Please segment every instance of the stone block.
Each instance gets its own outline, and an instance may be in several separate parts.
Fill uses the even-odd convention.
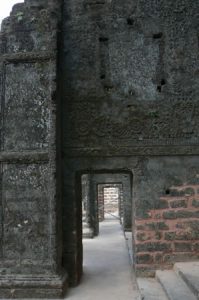
[[[166,219],[170,219],[187,218],[199,218],[199,211],[195,211],[183,210],[177,210],[179,211],[175,210],[177,211],[167,211],[163,213],[163,218]]]
[[[194,199],[192,202],[192,206],[196,208],[199,208],[199,200]]]
[[[51,98],[50,85],[51,64],[47,63],[38,62],[34,63],[28,63],[8,64],[6,67],[5,90],[4,126],[5,135],[4,144],[4,151],[10,151],[41,150],[46,150],[49,145],[50,108],[49,107],[49,102]],[[47,85],[50,89],[45,89]],[[12,86],[12,89],[8,88]]]
[[[153,261],[153,256],[149,254],[144,254],[142,255],[138,255],[136,258],[136,263],[139,264],[151,264]]]
[[[154,231],[161,230],[168,230],[169,228],[169,226],[164,222],[153,222],[149,223],[145,223],[147,224],[145,226],[151,230],[156,230]]]
[[[160,201],[155,201],[154,206],[153,208],[156,209],[164,209],[169,208],[169,206],[168,201],[164,200],[158,200]]]
[[[192,247],[191,243],[185,243],[181,242],[183,243],[174,243],[176,253],[177,252],[190,252],[192,251]]]
[[[187,252],[183,253],[185,252],[179,253],[181,252],[175,252],[173,253],[172,253],[164,255],[163,260],[164,263],[168,263],[181,262],[189,261],[190,259],[195,260],[193,259],[198,259],[199,257],[199,255],[195,254],[196,253]]]
[[[166,219],[176,219],[177,218],[176,213],[175,211],[165,211],[163,214],[163,218]]]
[[[164,251],[162,252],[166,251],[170,251],[171,249],[171,244],[169,243],[153,242],[148,242],[141,244],[137,244],[136,247],[136,251],[137,253],[142,252],[152,252],[161,251],[159,252]]]
[[[137,233],[136,238],[138,241],[145,241],[149,239],[150,239],[145,232],[139,233],[141,232]]]
[[[170,241],[172,241],[176,239],[176,232],[166,232],[164,236],[164,239]]]
[[[185,200],[174,200],[176,201],[171,201],[170,203],[170,207],[173,208],[177,208],[181,207],[186,208],[187,206],[187,201]]]

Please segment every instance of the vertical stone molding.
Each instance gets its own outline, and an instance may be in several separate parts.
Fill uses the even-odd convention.
[[[59,1],[28,0],[24,3],[16,4],[13,8],[10,16],[3,21],[0,36],[0,93],[1,103],[0,107],[1,119],[0,134],[1,144],[0,153],[1,187],[0,220],[1,224],[0,229],[1,240],[0,249],[0,298],[58,298],[63,296],[67,287],[67,274],[62,269],[61,263],[62,259],[61,226],[60,216],[61,202],[61,191],[58,183],[59,177],[59,147],[57,139],[58,133],[56,126],[58,109],[57,60],[58,24],[61,16],[61,9]]]

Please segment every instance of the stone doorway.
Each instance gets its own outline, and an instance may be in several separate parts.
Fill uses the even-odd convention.
[[[115,226],[120,223],[126,239],[128,236],[129,250],[131,251],[130,256],[133,257],[132,250],[132,210],[132,175],[130,172],[124,173],[104,173],[99,171],[94,173],[82,174],[81,179],[82,212],[82,233],[83,245],[82,250],[83,256],[82,263],[84,269],[85,257],[87,262],[89,250],[85,239],[91,238],[92,239],[102,235],[102,239],[104,233],[103,229],[106,224],[111,224],[114,220]],[[110,237],[111,237],[113,228],[110,226]]]
[[[108,187],[104,187],[104,207],[105,219],[107,216],[105,215],[109,214],[114,216],[118,216],[119,214],[119,189],[113,185],[113,186]]]
[[[74,230],[72,230],[70,220],[70,233],[65,231],[68,227],[69,219],[63,216],[64,245],[68,245],[66,246],[63,258],[63,262],[69,271],[70,284],[75,285],[80,281],[83,270],[83,250],[82,239],[83,235],[82,224],[82,216],[87,225],[87,237],[96,237],[99,233],[99,200],[98,187],[101,185],[111,186],[115,184],[123,188],[123,227],[125,231],[132,231],[132,179],[133,177],[131,171],[124,171],[110,170],[106,171],[100,170],[90,171],[77,171],[74,177],[74,190],[70,182],[70,188],[66,191],[72,193],[69,197],[73,196],[73,202],[75,205],[75,215],[69,216],[73,218]],[[70,205],[72,202],[70,199]],[[66,212],[69,212],[68,208]]]
[[[121,183],[112,183],[110,184],[99,184],[98,187],[98,193],[99,213],[98,211],[99,217],[99,221],[101,222],[105,219],[106,215],[112,215],[119,218],[121,220],[123,212],[123,187]]]
[[[132,223],[132,191],[131,182],[129,174],[111,173],[94,173],[92,174],[86,174],[82,175],[81,179],[82,191],[82,208],[84,222],[84,226],[87,222],[86,229],[86,236],[91,238],[99,234],[99,222],[104,220],[105,216],[105,213],[114,216],[114,212],[118,211],[118,215],[114,218],[119,218],[122,224],[125,231],[131,231]]]

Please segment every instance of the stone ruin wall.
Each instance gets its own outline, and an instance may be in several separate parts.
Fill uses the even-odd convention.
[[[63,69],[63,93],[64,101],[63,106],[65,127],[64,131],[65,137],[64,144],[70,151],[70,156],[81,155],[100,156],[159,155],[170,155],[197,154],[199,121],[198,92],[199,79],[198,74],[198,1],[178,0],[164,0],[156,1],[136,0],[132,1],[128,0],[124,3],[120,0],[108,1],[94,1],[69,0],[64,1],[63,22],[64,37],[63,52],[63,64],[68,67]]]
[[[11,272],[14,276],[20,272],[25,274],[46,272],[49,276],[56,273],[61,267],[62,257],[60,215],[61,199],[59,155],[60,141],[59,127],[63,128],[62,151],[64,184],[63,195],[63,224],[64,264],[73,283],[78,282],[76,274],[81,268],[76,265],[81,259],[80,231],[78,220],[78,205],[75,199],[75,173],[81,170],[127,170],[133,173],[133,225],[134,253],[137,272],[142,275],[152,275],[158,267],[169,268],[174,261],[198,258],[198,231],[199,117],[199,107],[198,103],[199,89],[198,15],[199,1],[181,0],[154,0],[150,1],[142,0],[89,1],[71,0],[63,1],[62,43],[59,49],[59,72],[62,77],[57,77],[57,23],[59,19],[59,1],[41,1],[28,0],[14,7],[10,17],[4,21],[0,38],[0,43],[1,147],[0,157],[1,167],[1,220],[0,269],[3,276]],[[42,296],[44,289],[49,289],[43,282],[44,288],[37,288],[37,296]],[[58,278],[59,287],[55,294],[61,293],[63,281]],[[2,297],[10,296],[11,288],[6,288]],[[17,292],[22,295],[23,291],[18,288]],[[61,117],[62,125],[58,122]]]
[[[124,169],[133,173],[133,223],[134,251],[137,273],[141,275],[153,275],[156,268],[169,268],[174,261],[198,258],[198,207],[193,205],[193,195],[176,198],[170,194],[165,194],[167,190],[192,188],[197,202],[197,191],[199,168],[198,156],[199,152],[199,99],[199,69],[198,32],[199,20],[198,15],[199,1],[181,0],[158,0],[94,1],[66,0],[64,4],[64,46],[63,63],[66,67],[63,71],[63,96],[65,100],[63,104],[64,142],[65,161],[74,173],[82,168],[115,170]],[[66,216],[70,219],[66,207]],[[160,215],[155,222],[155,215]],[[190,225],[194,220],[195,226]],[[168,211],[169,217],[164,211]],[[74,202],[74,212],[76,207]]]

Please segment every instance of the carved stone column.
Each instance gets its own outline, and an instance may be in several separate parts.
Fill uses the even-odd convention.
[[[0,105],[1,115],[0,181],[1,187],[0,218],[0,235],[1,239],[0,248],[0,298],[58,298],[63,296],[67,287],[67,274],[61,269],[62,254],[61,231],[61,218],[59,217],[61,209],[61,190],[58,183],[59,179],[59,146],[56,139],[58,135],[56,123],[57,119],[58,102],[56,78],[57,74],[57,25],[60,13],[59,1],[29,1],[15,5],[9,18],[4,20],[0,37],[0,91],[1,101]]]

